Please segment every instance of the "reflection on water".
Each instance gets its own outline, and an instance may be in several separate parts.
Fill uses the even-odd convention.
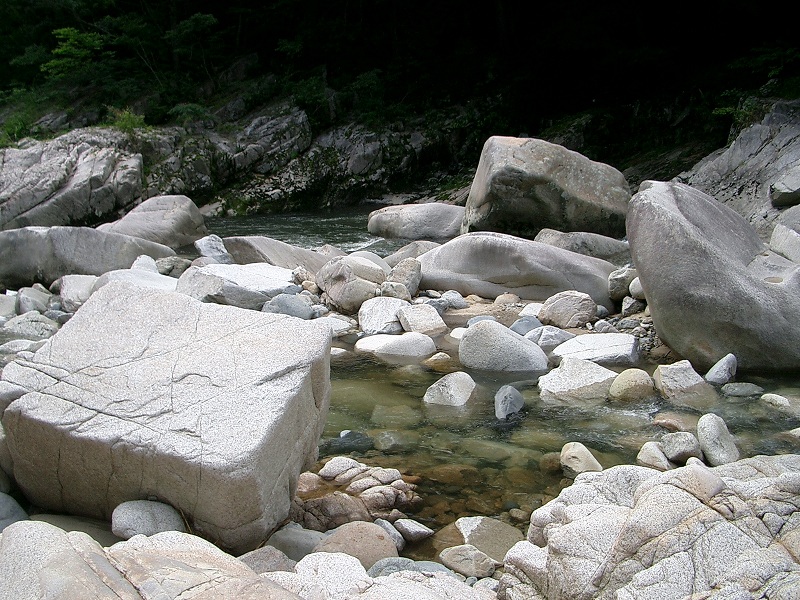
[[[788,406],[773,406],[757,398],[718,397],[700,410],[674,406],[659,398],[640,404],[615,405],[555,406],[542,403],[534,381],[519,381],[520,378],[469,372],[481,390],[465,408],[426,407],[422,399],[428,387],[444,374],[421,367],[385,364],[366,357],[354,357],[332,364],[332,402],[321,448],[321,458],[342,453],[333,443],[345,429],[368,435],[371,448],[346,452],[367,464],[391,467],[421,477],[418,490],[425,503],[413,515],[436,530],[463,515],[501,516],[526,531],[529,512],[556,495],[566,482],[561,476],[557,454],[565,443],[579,440],[591,449],[604,467],[633,462],[644,441],[657,440],[666,430],[652,421],[693,423],[704,412],[715,412],[724,418],[744,456],[798,452],[797,442],[782,433],[800,426],[800,377],[741,377],[790,400]],[[310,249],[329,243],[348,251],[368,249],[384,257],[406,242],[378,238],[367,233],[367,208],[319,215],[278,215],[206,219],[211,232],[223,237],[235,235],[262,235]],[[493,397],[498,388],[507,383],[515,383],[527,403],[519,420],[513,427],[500,427],[494,416]]]
[[[543,403],[534,382],[469,371],[481,390],[465,408],[425,405],[422,399],[428,387],[444,375],[422,367],[392,366],[359,355],[332,366],[332,395],[330,416],[323,435],[321,458],[341,453],[328,445],[345,429],[364,433],[375,441],[376,449],[351,452],[351,456],[365,463],[391,467],[422,477],[418,491],[425,502],[414,516],[436,530],[462,516],[480,514],[509,519],[515,508],[526,514],[555,496],[567,481],[562,480],[557,456],[565,442],[580,441],[592,450],[604,467],[633,463],[644,441],[657,440],[666,430],[652,423],[655,417],[693,423],[704,412],[676,406],[657,398],[642,403],[556,406]],[[781,433],[800,426],[800,388],[791,382],[758,378],[755,383],[790,398],[791,405],[780,410],[755,398],[720,398],[705,410],[720,414],[729,425],[743,456],[797,451],[797,447]],[[526,403],[521,418],[511,427],[501,427],[494,415],[493,395],[505,383],[514,383],[522,393]],[[521,529],[526,530],[526,521],[517,522]]]

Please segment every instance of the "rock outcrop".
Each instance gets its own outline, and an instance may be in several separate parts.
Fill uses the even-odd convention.
[[[800,586],[800,551],[798,529],[800,522],[800,497],[797,493],[800,455],[761,456],[710,469],[697,463],[666,472],[635,466],[618,466],[599,473],[582,473],[556,499],[532,513],[527,540],[516,544],[505,557],[506,573],[501,581],[500,598],[553,598],[574,599],[635,598],[641,600],[694,597],[764,597],[791,598]]]
[[[708,194],[743,216],[765,242],[769,239],[775,220],[791,202],[790,198],[797,197],[797,184],[789,185],[791,178],[796,176],[796,168],[800,161],[800,101],[781,101],[776,103],[761,121],[743,130],[730,145],[699,162],[693,169],[676,177],[675,181],[687,184]]]
[[[142,181],[143,165],[141,154],[124,149],[125,135],[114,130],[98,128],[94,129],[75,130],[51,140],[42,142],[31,141],[19,147],[0,149],[0,230],[18,228],[31,225],[46,226],[77,224],[130,208],[142,195]]]

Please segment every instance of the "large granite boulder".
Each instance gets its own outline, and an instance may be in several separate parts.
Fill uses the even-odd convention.
[[[705,158],[689,171],[679,175],[675,180],[689,185],[708,194],[743,216],[754,228],[763,240],[768,240],[775,222],[787,204],[787,180],[796,175],[795,169],[800,159],[800,100],[776,102],[761,121],[743,130],[728,147]]]
[[[784,370],[800,368],[800,265],[768,250],[752,227],[735,211],[700,191],[683,184],[646,181],[632,200],[628,220],[628,232],[633,260],[659,337],[670,347],[699,369],[707,369],[730,352],[736,356],[741,370]]]
[[[367,227],[370,234],[387,238],[400,238],[412,240],[446,240],[451,239],[459,235],[461,226],[465,211],[465,207],[435,202],[427,203],[396,206],[387,206],[369,213]]]
[[[183,195],[168,195],[149,198],[137,206],[119,220],[112,223],[102,224],[96,228],[101,231],[123,234],[155,242],[175,249],[189,245],[208,234],[203,215],[191,199]]]
[[[318,443],[328,410],[330,391],[329,366],[330,328],[287,316],[203,303],[179,293],[159,292],[113,282],[96,291],[67,324],[27,361],[17,360],[3,368],[2,380],[24,388],[29,392],[12,401],[1,417],[15,480],[29,501],[44,509],[110,520],[114,508],[126,500],[157,499],[180,510],[193,530],[232,552],[253,550],[289,513],[290,503],[300,472],[316,460]]]
[[[631,195],[629,186],[622,173],[608,165],[595,162],[576,152],[540,139],[492,136],[485,142],[466,205],[466,210],[461,229],[462,233],[481,230],[497,231],[533,238],[543,227],[563,231],[585,231],[613,237],[624,235],[627,206]]]
[[[330,256],[311,250],[295,246],[275,239],[262,236],[234,236],[224,238],[224,245],[227,251],[238,264],[245,264],[259,262],[264,262],[289,269],[304,267],[309,273],[314,274],[326,263],[330,260]]]
[[[421,289],[455,290],[464,295],[474,294],[487,298],[494,298],[509,291],[523,299],[542,301],[561,291],[574,290],[588,294],[596,303],[614,309],[608,294],[608,276],[616,267],[611,263],[556,247],[500,233],[477,232],[462,235],[417,257],[422,266]]]
[[[24,227],[33,225],[42,226],[66,225],[82,222],[128,208],[142,196],[143,163],[141,155],[123,149],[125,135],[114,130],[97,128],[75,130],[49,141],[32,141],[20,147],[0,149],[0,230]]]
[[[0,282],[12,289],[39,282],[47,286],[64,275],[78,274],[98,276],[112,270],[129,268],[139,255],[147,255],[155,259],[176,255],[174,250],[160,244],[124,235],[109,233],[86,227],[27,227],[0,232]]]
[[[697,463],[665,472],[638,466],[617,466],[598,473],[583,473],[554,500],[532,512],[527,540],[516,544],[505,557],[505,573],[501,581],[500,597],[582,599],[628,598],[642,600],[697,597],[742,598],[793,598],[800,587],[800,534],[800,497],[797,493],[800,455],[758,456],[711,469]]]

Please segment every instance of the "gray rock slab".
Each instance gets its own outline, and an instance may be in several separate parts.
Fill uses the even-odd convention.
[[[478,232],[462,235],[418,257],[422,267],[421,289],[455,290],[464,295],[474,294],[486,298],[494,298],[509,291],[526,300],[544,301],[555,293],[567,290],[576,290],[589,294],[595,302],[612,309],[613,305],[608,295],[608,276],[616,267],[611,263],[544,244],[500,233]]]
[[[312,250],[301,248],[275,239],[262,236],[234,236],[223,238],[224,245],[228,252],[238,264],[243,264],[263,262],[292,270],[298,267],[304,267],[312,274],[316,273],[331,257]]]
[[[548,360],[543,350],[535,343],[512,331],[507,327],[494,320],[482,320],[467,328],[460,340],[458,349],[459,359],[465,367],[490,371],[513,372],[542,372],[548,369]]]
[[[540,377],[538,383],[542,401],[561,404],[582,403],[591,403],[595,404],[604,402],[608,399],[610,387],[618,374],[614,371],[590,361],[582,359],[569,357],[562,360],[559,367]]]
[[[124,235],[101,232],[91,227],[27,227],[0,232],[0,282],[13,289],[26,286],[36,281],[48,286],[64,275],[74,274],[99,275],[112,270],[129,268],[139,255],[147,255],[157,259],[174,255],[174,250],[163,245]]]
[[[314,460],[329,401],[329,329],[299,319],[198,302],[182,294],[157,292],[112,282],[95,293],[62,330],[28,361],[16,361],[3,369],[2,379],[30,390],[7,407],[2,417],[17,483],[30,500],[43,508],[109,519],[114,508],[124,501],[156,496],[183,512],[193,530],[232,550],[249,551],[288,514],[291,493],[304,464]],[[52,482],[70,480],[63,490]]]
[[[555,361],[559,362],[567,357],[584,359],[605,366],[633,366],[639,363],[641,358],[638,338],[630,334],[620,333],[595,333],[579,335],[566,341],[553,349],[551,355]]]
[[[187,295],[198,300],[257,310],[261,310],[265,302],[280,294],[289,293],[293,294],[299,292],[301,288],[293,283],[293,276],[291,270],[264,263],[240,264],[211,264],[200,267],[191,267],[185,271],[177,281],[176,291]]]
[[[602,259],[617,265],[623,265],[630,262],[630,252],[628,242],[610,237],[588,232],[571,231],[567,232],[546,228],[539,231],[533,240],[544,243],[577,253]]]

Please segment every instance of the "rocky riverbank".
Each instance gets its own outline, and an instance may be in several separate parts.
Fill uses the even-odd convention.
[[[700,189],[677,181],[644,183],[633,196],[624,191],[624,175],[553,144],[492,137],[455,232],[452,208],[425,208],[426,231],[451,231],[435,240],[414,240],[390,257],[326,247],[311,251],[262,236],[216,237],[205,231],[196,206],[185,195],[155,196],[120,220],[102,227],[23,227],[0,232],[0,280],[8,289],[0,298],[0,410],[0,516],[0,598],[131,597],[374,598],[418,596],[428,598],[681,598],[691,595],[790,598],[800,583],[798,455],[744,457],[717,408],[734,394],[746,395],[787,421],[786,439],[797,440],[800,396],[762,393],[736,378],[751,372],[798,370],[800,268],[792,251],[800,235],[793,208],[780,208],[769,245],[747,219]],[[522,515],[530,523],[521,529],[489,516],[464,517],[437,533],[411,517],[419,501],[417,476],[338,455],[313,471],[330,401],[330,364],[356,354],[443,372],[419,402],[454,414],[474,400],[476,372],[503,373],[534,382],[541,402],[564,406],[653,400],[697,417],[660,422],[662,433],[642,443],[636,464],[605,469],[588,447],[576,441],[526,463],[525,468],[561,472],[565,487],[555,499]],[[624,214],[626,239],[591,231],[552,232],[545,225],[572,229],[611,212]],[[375,215],[385,236],[397,227],[408,238],[421,209],[403,206]],[[497,420],[511,424],[524,408],[519,389],[506,385],[496,390],[494,410]],[[475,228],[512,222],[530,232],[538,211],[565,218],[543,220],[535,240]],[[75,531],[65,515],[88,517],[112,529],[94,537]],[[405,560],[398,555],[424,540],[436,548],[437,562]],[[789,130],[788,120],[774,118],[747,136]],[[757,185],[785,202],[790,179]],[[199,258],[191,260],[175,253],[189,241]],[[789,142],[780,151],[800,155]]]

